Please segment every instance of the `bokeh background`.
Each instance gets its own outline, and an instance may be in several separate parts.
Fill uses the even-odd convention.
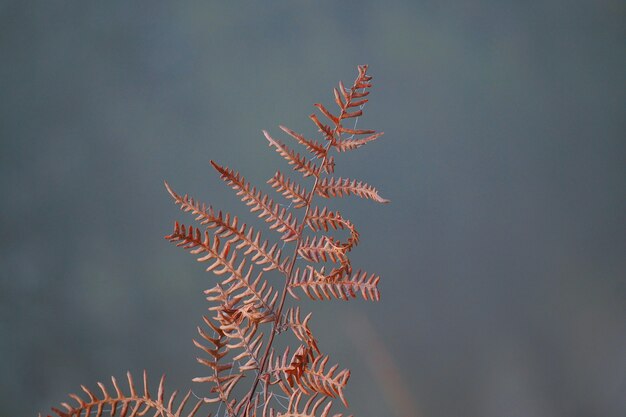
[[[240,170],[251,182],[262,185],[284,161],[266,145],[261,128],[286,140],[277,127],[280,123],[307,134],[315,131],[307,117],[316,101],[332,105],[332,88],[340,79],[351,83],[358,64],[369,63],[375,87],[359,126],[386,131],[383,139],[337,159],[337,174],[362,179],[378,187],[393,204],[382,206],[352,198],[338,204],[360,229],[363,243],[353,251],[354,265],[381,274],[382,302],[304,303],[314,312],[313,326],[323,349],[353,373],[347,393],[355,416],[626,416],[626,8],[623,1],[364,1],[176,2],[0,1],[0,183],[2,188],[0,270],[0,416],[33,416],[58,404],[83,385],[147,368],[154,379],[166,372],[170,387],[189,388],[191,377],[204,374],[191,341],[206,305],[201,293],[215,281],[192,257],[163,240],[175,219],[190,220],[173,205],[162,184],[165,178],[180,192],[186,192],[259,225],[210,167],[210,158]]]

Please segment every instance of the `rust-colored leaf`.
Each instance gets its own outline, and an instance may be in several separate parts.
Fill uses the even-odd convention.
[[[286,272],[286,266],[289,261],[288,257],[281,261],[282,250],[278,248],[277,244],[271,245],[268,240],[263,240],[260,232],[256,232],[252,227],[248,227],[245,223],[239,223],[239,219],[235,216],[231,217],[230,213],[215,212],[212,207],[199,203],[187,195],[181,196],[176,193],[166,182],[165,186],[177,205],[184,211],[192,213],[195,217],[196,221],[210,229],[215,229],[215,236],[226,241],[232,245],[236,245],[236,249],[245,249],[244,255],[254,254],[251,260],[259,265],[263,265],[265,271],[276,269],[284,273]]]
[[[292,165],[295,170],[302,173],[306,177],[310,176],[317,177],[319,176],[320,170],[316,165],[302,157],[301,155],[292,150],[280,141],[274,139],[264,130],[263,132],[270,145],[276,148],[276,151],[288,161],[289,165]]]
[[[189,401],[191,391],[180,401],[176,402],[176,391],[167,398],[165,394],[165,376],[161,377],[158,385],[156,397],[152,397],[148,385],[148,377],[144,370],[142,387],[144,392],[139,394],[131,374],[127,372],[128,388],[129,394],[124,393],[113,376],[111,380],[116,393],[111,395],[104,384],[98,383],[101,394],[97,394],[85,386],[80,386],[86,398],[70,393],[70,397],[78,404],[74,406],[65,403],[61,404],[65,411],[55,407],[51,409],[57,417],[80,417],[88,415],[98,417],[105,415],[112,416],[117,415],[124,417],[129,416],[128,411],[133,410],[132,415],[143,415],[150,411],[156,416],[169,417],[192,417],[197,416],[200,409],[204,402],[200,400]]]
[[[325,157],[327,155],[327,151],[325,147],[320,143],[314,140],[305,138],[304,136],[284,126],[280,125],[279,128],[292,137],[301,144],[305,146],[310,152],[320,159]]]
[[[268,182],[275,190],[293,202],[295,208],[304,208],[308,203],[310,193],[303,187],[295,182],[284,176],[281,172],[277,171],[275,175]]]
[[[363,198],[370,199],[380,203],[389,203],[390,201],[381,197],[380,196],[375,188],[363,182],[346,178],[324,178],[320,183],[316,189],[317,194],[325,198],[347,196],[353,194]]]
[[[354,150],[364,145],[377,139],[384,134],[380,132],[368,136],[364,138],[348,139],[337,140],[333,145],[337,151],[342,152],[351,151],[349,150]]]
[[[214,168],[221,174],[221,178],[234,189],[241,198],[241,200],[249,206],[252,212],[259,212],[258,217],[265,219],[266,223],[271,223],[270,229],[274,229],[283,234],[281,238],[285,241],[289,242],[297,239],[297,221],[292,214],[272,201],[269,197],[250,185],[238,172],[221,166],[211,160],[211,163]]]
[[[333,298],[347,300],[354,298],[361,294],[362,299],[377,301],[381,298],[377,287],[380,277],[374,274],[369,275],[363,271],[358,271],[351,276],[344,273],[326,275],[323,270],[318,271],[312,267],[308,267],[303,270],[297,270],[289,285],[290,293],[296,298],[298,298],[294,291],[296,288],[300,288],[311,300],[323,300]]]

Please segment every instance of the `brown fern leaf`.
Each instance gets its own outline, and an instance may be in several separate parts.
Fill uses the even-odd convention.
[[[275,319],[274,314],[271,310],[264,309],[264,305],[255,301],[255,299],[249,299],[250,295],[244,286],[244,292],[236,292],[242,289],[240,286],[227,285],[227,289],[223,288],[223,283],[217,285],[212,288],[205,291],[207,301],[218,303],[209,307],[209,311],[215,311],[217,315],[216,320],[223,322],[221,315],[228,315],[228,323],[235,321],[239,324],[245,319],[256,324],[261,324],[273,321]],[[265,304],[274,306],[276,293],[272,291],[267,291],[267,281],[265,281],[263,286],[259,289],[257,283],[248,284],[254,289],[256,294],[262,294]]]
[[[327,275],[325,271],[325,267],[321,267],[320,271],[315,270],[314,272],[317,277],[324,280],[328,282],[336,282],[342,279],[347,276],[352,274],[352,268],[351,263],[348,259],[348,261],[343,263],[340,266],[333,268]]]
[[[346,108],[346,103],[343,101],[347,98],[346,93],[345,87],[343,87],[343,84],[340,80],[340,84],[341,94],[337,88],[333,88],[333,90],[335,101],[340,110]],[[342,97],[343,94],[343,99]]]
[[[221,284],[229,287],[229,292],[242,291],[241,298],[247,300],[248,303],[255,302],[259,304],[275,317],[274,304],[278,296],[272,287],[267,288],[267,282],[263,281],[260,290],[258,287],[262,274],[261,272],[254,281],[250,281],[253,269],[253,264],[244,272],[246,261],[245,257],[236,267],[237,253],[236,249],[230,255],[230,245],[226,244],[220,249],[220,239],[215,237],[211,243],[208,232],[204,231],[204,239],[200,230],[191,226],[187,229],[184,224],[180,225],[176,221],[173,233],[165,238],[185,249],[191,249],[190,253],[197,255],[204,254],[196,260],[200,262],[214,261],[206,270],[211,271],[217,275],[230,274]]]
[[[315,207],[308,217],[306,225],[313,231],[329,231],[329,229],[338,230],[338,229],[347,230],[350,232],[350,238],[344,243],[335,242],[336,245],[343,247],[347,251],[358,244],[360,236],[353,224],[349,221],[343,218],[339,212],[334,212],[330,211],[325,207],[321,209],[319,207]]]
[[[363,83],[367,77],[367,81],[371,80],[370,76],[366,75],[367,66],[359,66],[359,75],[350,89],[345,88],[342,81],[339,82],[339,86],[345,103],[340,105],[340,109],[345,109],[359,107],[368,102],[368,99],[362,99],[371,93],[366,89],[372,86]],[[360,98],[362,100],[354,100]]]
[[[237,192],[243,202],[250,207],[251,212],[259,212],[258,217],[263,218],[267,223],[271,223],[269,229],[274,229],[283,234],[280,238],[286,242],[295,241],[298,236],[297,229],[298,231],[297,221],[286,209],[275,203],[266,195],[256,189],[246,182],[245,178],[233,170],[223,167],[212,161],[211,162],[214,168],[221,174],[221,178]]]
[[[324,370],[329,360],[329,356],[317,356],[314,360],[310,367],[305,369],[304,375],[300,380],[300,388],[304,393],[308,390],[334,398],[339,397],[345,406],[348,407],[343,391],[350,377],[350,372],[347,368],[336,373],[338,365],[334,365],[328,371]]]
[[[230,342],[227,346],[231,349],[239,349],[243,352],[233,357],[233,361],[247,360],[245,364],[238,367],[241,372],[253,370],[259,370],[260,358],[260,351],[263,345],[263,333],[257,334],[258,327],[258,323],[248,320],[241,320],[236,317],[241,310],[235,310],[230,314],[222,312],[223,322],[221,327]]]
[[[286,412],[276,412],[274,409],[270,410],[268,414],[264,414],[263,417],[331,417],[330,412],[332,405],[332,401],[328,401],[324,406],[325,398],[323,397],[317,399],[316,395],[308,398],[301,409],[300,404],[302,398],[307,396],[302,391],[296,390],[290,397],[290,398]],[[332,417],[343,417],[343,414],[333,414]],[[322,406],[320,415],[318,412]]]
[[[294,387],[296,384],[300,385],[300,381],[305,373],[310,362],[313,358],[313,353],[311,348],[305,345],[300,345],[298,349],[294,352],[289,365],[282,370],[290,387]]]
[[[358,89],[363,89],[370,88],[372,84],[368,82],[373,78],[371,76],[367,75],[367,73],[368,65],[359,65],[358,68],[359,75],[355,83],[355,87]],[[359,97],[365,96],[364,95],[364,94],[359,95]]]
[[[281,142],[271,137],[267,131],[263,130],[263,133],[269,142],[270,146],[275,147],[277,152],[287,160],[290,166],[291,164],[294,170],[302,173],[306,177],[310,176],[319,177],[320,172],[320,168],[299,154],[291,149]]]
[[[335,161],[333,156],[330,156],[325,159],[323,164],[322,166],[325,172],[329,174],[330,174],[334,173],[335,167]]]
[[[274,313],[270,310],[264,309],[262,304],[256,303],[248,298],[250,296],[245,291],[237,293],[240,288],[233,288],[232,284],[225,290],[221,283],[203,292],[207,295],[207,301],[219,303],[210,307],[209,310],[217,313],[216,320],[223,324],[229,324],[233,323],[240,324],[245,320],[257,325],[270,322],[274,320]],[[274,297],[276,292],[268,291],[264,288],[258,289],[257,284],[251,285],[257,293],[265,294],[264,299],[267,305],[273,306],[276,300],[270,300],[269,297]]]
[[[346,111],[346,108],[342,109],[340,116],[336,116],[331,113],[323,104],[317,103],[313,105],[315,105],[322,113],[325,116],[336,126],[336,131],[341,126],[341,122],[343,119],[359,117],[362,115],[362,110],[358,110],[353,112]]]
[[[281,375],[282,372],[289,367],[290,363],[288,357],[290,349],[288,345],[282,356],[278,356],[273,348],[269,350],[269,353],[267,359],[267,365],[265,366],[265,370],[261,376],[260,379],[264,381],[267,386],[278,385],[286,395],[291,395],[292,390],[285,382]]]
[[[378,132],[363,138],[354,138],[339,140],[336,141],[333,145],[335,149],[340,152],[344,152],[357,149],[358,148],[381,137],[385,132]],[[374,132],[372,131],[366,131],[369,132]]]
[[[318,355],[321,353],[318,347],[316,339],[314,338],[310,329],[308,323],[313,313],[310,313],[302,320],[300,316],[300,307],[293,308],[288,308],[286,315],[286,319],[283,323],[283,328],[290,328],[296,337]]]
[[[321,112],[325,116],[331,121],[332,121],[334,125],[339,125],[340,123],[340,117],[333,115],[323,104],[317,103],[313,105],[318,108]]]
[[[205,323],[216,335],[216,337],[209,336],[201,327],[197,328],[199,334],[205,342],[209,342],[212,346],[207,346],[194,339],[194,345],[212,357],[212,359],[197,358],[198,362],[212,369],[213,375],[193,378],[194,382],[211,384],[210,392],[218,394],[213,398],[206,397],[202,400],[207,403],[223,402],[231,412],[232,410],[229,401],[229,397],[232,390],[239,380],[243,377],[243,373],[232,373],[233,363],[220,364],[220,360],[229,353],[229,349],[227,345],[227,337],[218,325],[213,324],[209,318],[203,317]],[[227,371],[231,371],[226,375],[221,374]]]
[[[379,291],[377,287],[380,277],[373,274],[369,275],[363,271],[358,271],[351,276],[343,274],[335,275],[324,275],[323,269],[319,272],[310,266],[303,270],[296,270],[290,283],[288,290],[294,298],[299,299],[294,290],[299,287],[311,300],[322,300],[334,298],[347,301],[351,298],[355,298],[359,293],[364,300],[379,301],[380,297]]]
[[[247,274],[241,279],[233,274],[227,279],[222,281],[222,285],[227,286],[226,294],[237,302],[241,301],[248,308],[247,318],[259,324],[272,321],[276,318],[275,305],[278,298],[278,292],[268,285],[268,281],[262,279],[262,273],[258,274],[254,281],[251,281],[251,274],[252,268],[250,268]],[[244,314],[242,309],[240,314]]]
[[[347,196],[353,194],[363,198],[371,199],[380,203],[389,203],[389,200],[380,197],[377,190],[373,187],[360,181],[340,178],[323,178],[320,182],[315,190],[317,194],[325,198]]]
[[[175,408],[177,392],[174,392],[166,398],[164,385],[165,377],[161,378],[157,391],[156,398],[152,398],[149,390],[146,372],[143,372],[143,394],[138,394],[131,373],[127,373],[128,384],[130,393],[126,394],[120,388],[115,377],[111,378],[115,393],[109,393],[105,385],[99,382],[98,386],[101,394],[96,393],[84,386],[80,386],[88,398],[84,399],[74,393],[69,396],[77,403],[76,407],[65,402],[60,404],[64,410],[52,408],[53,412],[59,417],[71,417],[92,416],[96,417],[109,416],[117,416],[122,417],[143,415],[152,410],[155,416],[170,417],[195,417],[203,403],[201,400],[189,402],[191,391],[186,394]],[[185,412],[185,406],[195,404]]]
[[[309,192],[303,187],[283,175],[281,172],[277,171],[271,179],[267,181],[275,190],[293,202],[295,208],[303,208],[308,204]]]
[[[324,145],[314,140],[308,139],[303,136],[284,126],[280,125],[279,128],[292,137],[301,144],[305,146],[308,150],[318,158],[323,159],[327,155],[327,151]]]
[[[331,237],[325,236],[311,238],[307,236],[298,249],[298,254],[307,261],[316,263],[325,262],[343,263],[347,262],[346,248],[339,243],[334,241]]]
[[[305,373],[308,366],[314,358],[312,348],[305,345],[300,345],[293,355],[289,355],[291,347],[287,346],[281,357],[274,358],[274,352],[272,349],[269,359],[269,363],[266,369],[267,380],[270,385],[274,385],[278,384],[285,394],[291,395],[295,387],[300,386],[300,381]]]
[[[294,390],[299,390],[308,395],[314,393],[333,398],[339,397],[346,407],[348,407],[343,391],[350,376],[350,371],[346,369],[336,372],[339,365],[334,365],[327,371],[325,370],[329,357],[325,355],[314,357],[311,347],[301,345],[289,361],[289,348],[287,348],[280,359],[276,358],[275,362],[268,367],[268,374],[275,378],[269,384],[278,384],[287,395],[291,395]]]
[[[242,372],[259,369],[259,352],[263,343],[263,333],[256,335],[259,324],[273,321],[274,317],[252,303],[244,304],[239,302],[245,300],[245,296],[230,297],[228,292],[219,285],[204,292],[211,295],[206,299],[210,301],[219,301],[220,305],[209,309],[217,311],[216,319],[220,324],[220,329],[227,340],[226,349],[233,350],[240,349],[241,353],[232,358],[233,363],[245,359],[246,363],[238,368]]]
[[[264,265],[263,271],[268,271],[276,269],[284,273],[289,262],[289,257],[281,261],[281,251],[276,243],[270,247],[269,241],[262,239],[261,232],[255,232],[252,227],[248,227],[245,223],[239,224],[239,220],[236,215],[232,217],[229,213],[224,214],[220,211],[216,213],[212,207],[198,202],[186,194],[183,196],[178,195],[165,181],[165,186],[177,205],[185,212],[189,212],[197,217],[194,218],[209,229],[215,229],[214,235],[222,239],[228,239],[227,244],[236,244],[236,249],[247,249],[242,253],[245,255],[253,254],[251,261],[258,265]]]
[[[229,349],[226,346],[226,338],[224,333],[218,325],[212,323],[208,317],[203,316],[204,323],[212,330],[216,337],[209,336],[200,326],[196,327],[200,336],[207,342],[211,343],[212,347],[205,346],[203,343],[194,340],[194,345],[208,354],[214,359],[208,364],[205,359],[198,359],[202,363],[214,369],[216,369],[220,372],[231,368],[227,367],[219,367],[218,362],[229,353]]]
[[[320,121],[316,114],[312,114],[308,117],[314,122],[314,124],[318,127],[319,131],[323,134],[326,140],[332,143],[336,140],[335,135],[335,130],[338,129],[325,124]]]
[[[331,121],[331,125],[327,125],[321,122],[315,114],[310,115],[311,120],[315,123],[319,130],[332,145],[336,147],[341,139],[341,134],[350,130],[342,125],[342,120],[359,117],[363,114],[361,109],[353,111],[349,110],[355,107],[362,107],[368,100],[363,98],[370,94],[367,89],[371,87],[371,76],[367,75],[367,65],[358,66],[359,73],[353,85],[349,90],[345,88],[342,82],[339,83],[339,90],[334,89],[334,94],[335,100],[341,112],[338,116],[329,111],[324,105],[317,103],[315,105],[325,117]],[[326,169],[326,172],[331,173],[332,169],[330,170]]]

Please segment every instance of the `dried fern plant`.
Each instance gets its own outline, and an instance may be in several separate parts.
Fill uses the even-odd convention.
[[[203,317],[203,325],[198,327],[199,338],[193,342],[204,354],[198,361],[207,368],[207,375],[192,380],[207,386],[207,397],[199,398],[189,392],[178,400],[176,392],[166,396],[163,377],[159,382],[156,396],[151,396],[145,372],[141,391],[128,373],[128,388],[124,389],[112,378],[113,391],[100,382],[98,393],[82,386],[83,395],[70,394],[72,401],[52,410],[59,417],[141,416],[150,413],[155,416],[172,417],[212,415],[203,410],[206,403],[219,403],[217,414],[233,417],[329,417],[333,401],[336,397],[347,407],[344,391],[351,372],[329,364],[330,358],[322,352],[309,327],[311,313],[303,316],[298,306],[285,308],[287,294],[298,300],[300,292],[314,300],[362,298],[366,300],[379,300],[378,275],[353,270],[348,254],[359,241],[359,234],[352,223],[339,213],[314,204],[315,197],[330,198],[354,195],[381,203],[387,203],[372,186],[356,180],[332,177],[335,162],[331,152],[345,152],[354,150],[380,137],[383,133],[355,128],[366,102],[372,79],[364,65],[358,67],[358,74],[350,89],[340,83],[333,93],[339,112],[333,113],[321,104],[315,104],[324,119],[313,113],[310,117],[321,133],[321,141],[309,139],[284,126],[279,128],[313,154],[310,160],[263,131],[270,145],[299,173],[312,179],[312,185],[302,185],[278,171],[267,183],[290,202],[288,207],[278,203],[252,185],[238,172],[210,161],[214,168],[247,206],[279,234],[279,242],[273,243],[265,239],[260,232],[231,215],[176,192],[166,183],[166,189],[182,210],[191,214],[200,227],[188,226],[176,222],[172,233],[165,238],[189,251],[219,277],[219,282],[205,292],[211,315]],[[274,345],[275,338],[284,333],[293,333],[295,345],[278,352]],[[277,271],[283,278],[282,289],[275,289],[265,276],[269,271]],[[284,256],[284,245],[290,242],[294,247],[292,256]],[[347,237],[343,240],[330,236],[335,231],[342,231]],[[242,381],[251,381],[248,388],[241,389]]]

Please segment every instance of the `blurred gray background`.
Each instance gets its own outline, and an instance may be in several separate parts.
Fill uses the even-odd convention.
[[[347,395],[356,416],[626,416],[626,47],[626,7],[622,1],[407,1],[140,2],[0,1],[0,180],[3,196],[0,211],[0,416],[33,416],[57,405],[81,385],[147,369],[154,380],[166,372],[170,388],[189,388],[191,376],[204,375],[191,342],[206,306],[201,292],[216,282],[192,257],[164,240],[175,220],[191,220],[173,205],[162,184],[165,178],[181,193],[186,192],[259,225],[210,167],[210,158],[239,170],[252,182],[262,186],[277,168],[288,171],[281,157],[267,147],[261,128],[286,141],[278,123],[308,134],[316,130],[307,117],[316,101],[332,105],[332,86],[354,80],[357,64],[369,63],[375,86],[359,126],[385,131],[384,138],[356,152],[337,156],[337,174],[367,180],[393,201],[387,207],[350,197],[337,205],[361,229],[362,244],[354,250],[353,265],[382,275],[382,302],[305,302],[303,308],[314,310],[313,327],[324,351],[353,372]]]

